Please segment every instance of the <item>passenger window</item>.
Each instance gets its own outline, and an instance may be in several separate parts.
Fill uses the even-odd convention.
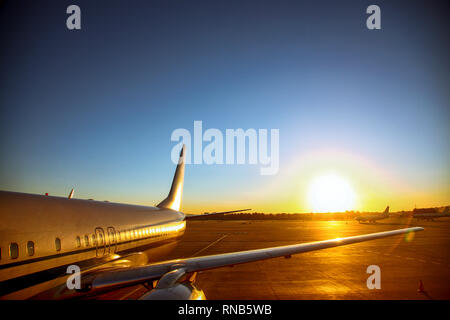
[[[84,243],[85,247],[89,247],[90,243],[89,241],[89,237],[90,236],[86,235],[84,237]]]
[[[28,241],[27,244],[27,252],[29,256],[33,256],[34,254],[34,242],[30,241]]]
[[[82,247],[81,246],[81,240],[79,236],[77,236],[76,239],[76,243],[78,248]]]
[[[92,234],[92,240],[93,246],[97,246],[97,239],[95,234]]]
[[[99,234],[99,240],[98,241],[100,246],[104,245],[103,244],[103,236],[100,232]]]
[[[10,255],[11,259],[17,259],[19,255],[19,251],[18,244],[16,243],[11,243],[9,247]]]
[[[61,240],[58,238],[56,238],[55,241],[55,245],[56,251],[60,251],[61,249]]]

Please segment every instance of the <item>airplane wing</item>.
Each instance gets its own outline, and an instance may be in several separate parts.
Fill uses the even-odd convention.
[[[239,210],[229,211],[221,212],[217,212],[201,214],[185,214],[185,220],[190,220],[202,217],[206,217],[216,215],[222,215],[232,213],[242,212],[252,210],[250,209],[243,209]]]
[[[126,286],[149,283],[155,280],[159,280],[158,284],[162,282],[166,284],[175,285],[182,276],[205,270],[279,257],[284,257],[289,258],[291,255],[367,241],[414,232],[425,230],[420,227],[414,227],[389,231],[314,242],[275,247],[213,255],[165,261],[142,266],[112,270],[106,270],[91,274],[83,277],[83,283],[81,292],[103,292]]]

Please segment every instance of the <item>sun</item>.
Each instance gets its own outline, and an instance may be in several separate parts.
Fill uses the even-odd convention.
[[[335,174],[327,174],[318,177],[312,181],[309,187],[308,196],[309,205],[313,212],[341,212],[354,209],[355,201],[355,193],[349,182],[343,178]]]

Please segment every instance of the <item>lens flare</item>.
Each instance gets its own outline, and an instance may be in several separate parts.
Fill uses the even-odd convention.
[[[413,232],[409,232],[405,234],[405,241],[407,242],[411,242],[414,238],[415,233]]]

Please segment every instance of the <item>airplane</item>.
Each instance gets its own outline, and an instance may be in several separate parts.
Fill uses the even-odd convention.
[[[415,227],[307,243],[303,243],[245,251],[170,260],[162,259],[176,245],[184,233],[187,221],[205,216],[204,214],[191,215],[180,212],[183,188],[185,165],[185,147],[183,145],[168,196],[155,207],[124,204],[99,201],[0,191],[0,299],[60,299],[87,298],[128,286],[142,284],[148,291],[138,299],[145,300],[207,299],[204,292],[194,284],[199,271],[279,257],[289,258],[296,254],[425,230],[420,227]],[[70,279],[74,279],[73,286],[68,285]],[[223,214],[227,212],[217,212],[208,215]]]
[[[434,221],[433,219],[437,218],[446,217],[450,217],[449,208],[450,207],[446,207],[442,213],[438,212],[422,213],[413,213],[413,217],[417,219],[421,219],[429,221]]]
[[[389,206],[387,206],[384,212],[380,214],[368,215],[362,215],[355,218],[359,223],[364,222],[366,221],[370,223],[370,222],[375,223],[376,221],[385,219],[389,217]]]

